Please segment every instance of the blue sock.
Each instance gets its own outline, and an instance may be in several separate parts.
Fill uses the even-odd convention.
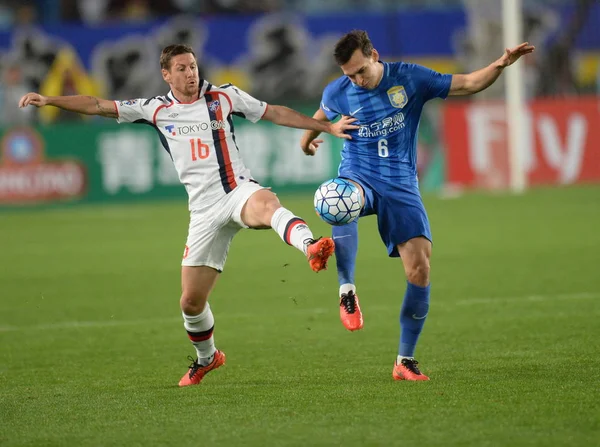
[[[339,284],[354,284],[355,263],[358,249],[358,220],[341,226],[334,226],[331,233],[335,243],[335,253]]]
[[[400,315],[401,334],[398,355],[406,357],[413,357],[417,342],[424,325],[429,308],[430,285],[422,287],[407,282],[407,287]]]

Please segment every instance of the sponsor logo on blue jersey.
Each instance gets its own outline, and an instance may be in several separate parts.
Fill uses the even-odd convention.
[[[405,126],[404,120],[405,118],[403,112],[399,112],[390,117],[387,117],[380,121],[377,121],[368,125],[361,125],[358,130],[359,137],[373,138],[382,137],[386,137],[395,133],[404,128]]]

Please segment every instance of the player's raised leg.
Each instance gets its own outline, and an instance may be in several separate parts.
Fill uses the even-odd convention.
[[[354,277],[356,260],[358,249],[358,219],[348,224],[333,227],[332,234],[335,245],[336,265],[338,274],[339,290],[340,319],[345,327],[351,331],[360,330],[363,326],[363,318],[356,290]]]
[[[401,333],[398,354],[393,371],[393,377],[397,380],[430,380],[427,376],[421,373],[414,358],[415,349],[429,310],[431,242],[426,237],[417,237],[397,246],[399,252],[403,262],[407,280],[407,286],[400,315]]]
[[[304,220],[282,206],[276,195],[267,189],[261,189],[250,196],[242,209],[241,216],[243,223],[251,228],[273,228],[287,244],[295,247],[306,255],[310,266],[316,272],[326,269],[328,259],[334,253],[335,244],[331,238],[324,238],[314,239],[312,232]]]
[[[208,297],[216,282],[219,275],[218,270],[207,266],[182,266],[182,294],[180,302],[185,328],[189,338],[197,352],[197,359],[189,358],[192,362],[187,373],[180,379],[179,386],[198,385],[207,373],[219,367],[225,363],[225,357],[224,353],[216,349],[213,336],[214,326],[214,318],[208,302]]]

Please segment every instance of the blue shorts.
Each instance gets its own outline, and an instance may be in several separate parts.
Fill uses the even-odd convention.
[[[339,176],[354,181],[362,186],[365,196],[365,203],[361,212],[360,217],[376,215],[378,219],[378,227],[381,238],[387,248],[389,257],[399,257],[397,246],[413,238],[422,236],[432,241],[431,231],[428,217],[421,198],[417,180],[409,180],[396,184],[391,184],[369,181],[355,174]]]

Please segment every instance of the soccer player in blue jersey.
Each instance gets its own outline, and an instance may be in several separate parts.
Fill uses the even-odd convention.
[[[340,38],[335,47],[334,56],[344,75],[330,83],[323,92],[321,106],[313,116],[317,119],[330,122],[340,116],[352,116],[360,127],[350,132],[353,138],[344,142],[338,176],[358,185],[364,198],[361,216],[377,215],[379,232],[390,257],[401,257],[406,275],[407,285],[400,314],[401,331],[398,354],[393,370],[393,378],[397,380],[429,380],[427,376],[421,373],[414,358],[414,352],[429,309],[430,283],[430,260],[432,248],[432,238],[428,217],[421,199],[417,175],[416,144],[419,122],[424,103],[435,98],[445,98],[450,95],[470,95],[483,90],[493,84],[504,69],[535,49],[526,42],[506,51],[500,58],[488,66],[468,74],[441,74],[419,65],[399,62],[392,63],[382,62],[365,31],[355,30]],[[352,331],[364,327],[354,280],[355,262],[358,246],[358,221],[346,225],[333,227],[333,234],[339,283],[340,317],[345,327]],[[318,132],[306,131],[301,140],[301,146],[306,155],[314,155],[322,140],[317,140]]]

